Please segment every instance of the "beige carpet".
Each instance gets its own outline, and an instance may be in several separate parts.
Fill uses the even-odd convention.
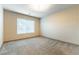
[[[22,40],[14,41],[3,44],[3,46],[0,50],[0,54],[3,55],[66,55],[75,54],[73,55],[79,54],[79,46],[78,45],[74,45],[67,43],[66,43],[59,41],[54,40],[42,37],[37,37],[35,38],[26,39]]]

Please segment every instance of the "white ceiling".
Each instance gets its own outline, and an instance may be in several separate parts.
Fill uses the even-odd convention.
[[[63,10],[71,7],[72,6],[74,5],[70,4],[51,4],[51,7],[46,11],[40,12],[32,10],[28,7],[28,4],[5,4],[4,3],[3,8],[13,11],[17,12],[28,15],[38,17],[40,18],[45,16],[51,13],[55,13]]]

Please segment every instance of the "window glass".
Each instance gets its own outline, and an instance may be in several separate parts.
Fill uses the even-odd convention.
[[[32,20],[30,20],[18,18],[17,21],[17,34],[29,33],[33,33],[35,29],[35,22]]]

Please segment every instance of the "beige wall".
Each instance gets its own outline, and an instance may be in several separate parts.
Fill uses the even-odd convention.
[[[5,33],[4,37],[4,41],[17,40],[18,39],[27,38],[37,36],[41,35],[40,34],[40,24],[39,26],[40,21],[39,18],[28,16],[21,14],[9,11],[5,10],[4,11],[4,21],[5,19],[4,24],[5,24],[4,27],[4,35]],[[35,21],[35,32],[34,33],[24,34],[20,35],[22,34],[18,35],[16,33],[16,28],[17,30],[16,23],[17,18],[21,18],[33,20]],[[30,25],[30,24],[29,23],[29,25]]]
[[[0,48],[2,46],[3,40],[3,9],[1,5],[0,6]]]
[[[72,43],[77,44],[79,45],[79,5],[72,7],[63,11],[55,13],[56,14],[52,14],[48,16],[41,19],[41,27],[42,35],[50,38],[59,40]]]

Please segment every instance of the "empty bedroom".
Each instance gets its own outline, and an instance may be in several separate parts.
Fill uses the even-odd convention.
[[[79,4],[1,4],[0,7],[0,55],[79,55]]]

